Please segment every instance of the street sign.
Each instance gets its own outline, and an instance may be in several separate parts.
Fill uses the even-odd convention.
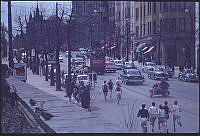
[[[56,62],[56,60],[55,53],[48,53],[47,56],[47,60],[49,64],[55,64]]]
[[[32,57],[35,57],[35,49],[30,50],[32,51],[31,54]]]
[[[14,63],[14,77],[15,77],[22,81],[26,81],[27,79],[27,68],[26,63]]]

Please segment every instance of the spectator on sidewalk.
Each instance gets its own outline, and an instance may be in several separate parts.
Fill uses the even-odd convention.
[[[86,87],[83,83],[83,89],[82,87],[83,91],[81,94],[81,104],[83,108],[88,109],[88,111],[91,111],[90,106],[90,99],[91,101],[90,95],[90,91],[89,87]]]

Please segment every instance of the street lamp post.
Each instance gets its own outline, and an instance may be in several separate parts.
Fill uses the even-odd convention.
[[[9,67],[14,68],[13,54],[12,47],[12,20],[11,5],[11,1],[8,1],[8,27],[9,33],[8,31],[9,35]]]

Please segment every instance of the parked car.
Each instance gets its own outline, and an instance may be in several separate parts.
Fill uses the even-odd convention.
[[[68,56],[69,51],[65,51],[65,57],[69,57]]]
[[[184,69],[183,71],[179,73],[178,78],[180,80],[188,82],[198,82],[199,80],[199,78],[196,73],[192,72],[194,71],[190,69]]]
[[[151,79],[163,79],[168,80],[169,75],[168,75],[167,71],[163,68],[159,67],[153,67],[150,69],[148,69],[148,78]]]
[[[77,75],[77,76],[76,80],[77,79],[76,83],[79,84],[82,80],[84,83],[84,85],[90,85],[89,76],[87,75]]]
[[[136,68],[133,62],[125,62],[124,65],[124,67],[122,68],[127,69],[136,69]]]
[[[63,56],[61,55],[59,55],[59,62],[63,62]]]
[[[146,73],[148,72],[148,70],[153,68],[156,64],[152,62],[146,62],[145,61],[144,66],[142,69],[143,72]]]
[[[120,77],[122,81],[122,83],[126,84],[131,83],[140,83],[142,85],[144,81],[144,76],[142,76],[141,72],[137,69],[124,69],[122,73],[121,75],[120,73]]]
[[[155,67],[160,68],[164,68],[168,74],[170,79],[171,78],[172,78],[174,74],[174,72],[169,66],[161,65],[155,65]]]
[[[123,67],[124,65],[122,60],[114,60],[114,62],[117,68],[117,70],[119,70],[123,69]]]
[[[114,72],[115,73],[117,69],[117,68],[114,62],[108,62],[108,60],[105,64],[105,72]]]

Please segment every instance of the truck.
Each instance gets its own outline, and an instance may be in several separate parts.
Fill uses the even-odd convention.
[[[86,66],[90,68],[89,69],[97,73],[98,74],[104,75],[105,71],[105,56],[103,52],[99,51],[97,54],[97,52],[93,52],[90,56],[90,57],[86,59]]]

